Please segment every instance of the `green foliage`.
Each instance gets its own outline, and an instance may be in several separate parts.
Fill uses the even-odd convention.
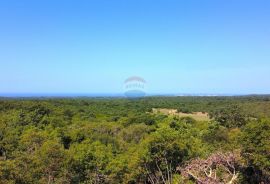
[[[192,111],[190,109],[183,107],[180,108],[179,109],[178,107],[177,112],[188,113],[192,113]]]
[[[155,124],[156,120],[155,122],[155,117],[151,115],[147,114],[138,114],[133,116],[129,118],[128,119],[126,123],[125,122],[126,127],[128,125],[134,124],[143,123],[147,125],[151,125]]]
[[[220,123],[221,125],[226,127],[231,128],[241,127],[245,125],[247,121],[245,116],[239,107],[234,105],[235,106],[230,106],[225,108],[219,109],[210,113],[210,118],[212,118],[216,121]]]
[[[91,142],[90,140],[86,140],[81,143],[82,144],[77,144],[73,145],[70,149],[70,154],[72,154],[72,159],[69,163],[71,171],[73,174],[72,180],[71,178],[72,183],[79,183],[85,181],[92,183],[101,182],[105,182],[106,168],[113,155],[112,150],[112,146],[110,145],[107,146],[99,142]]]
[[[244,130],[243,137],[243,156],[248,160],[248,164],[256,167],[262,171],[270,175],[270,120],[260,120],[260,121],[253,122],[255,121],[249,123]]]
[[[0,183],[18,183],[22,184],[51,183],[103,183],[108,184],[159,183],[174,184],[185,182],[179,170],[192,160],[198,158],[206,158],[214,152],[228,150],[242,153],[241,162],[241,173],[238,182],[247,183],[255,183],[261,181],[268,182],[270,163],[269,149],[270,113],[268,109],[270,102],[268,96],[251,96],[247,97],[152,97],[132,100],[116,98],[117,99],[105,98],[51,99],[0,99]],[[188,117],[181,118],[152,113],[152,108],[159,108],[178,109],[182,112],[206,112],[211,114],[215,121],[197,121]],[[261,117],[267,117],[263,120],[256,120]]]

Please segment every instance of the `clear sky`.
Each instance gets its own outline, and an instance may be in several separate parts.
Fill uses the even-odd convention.
[[[131,76],[140,76],[146,80],[148,93],[218,93],[235,94],[270,93],[270,0],[264,0],[104,0],[1,0],[0,8],[0,93],[59,93],[63,94],[82,93],[121,93],[124,80]]]

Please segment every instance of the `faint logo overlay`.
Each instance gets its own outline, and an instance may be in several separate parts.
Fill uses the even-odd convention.
[[[124,93],[126,97],[131,98],[141,98],[145,96],[146,94],[146,81],[141,77],[136,76],[132,76],[132,77],[127,78],[124,83]]]

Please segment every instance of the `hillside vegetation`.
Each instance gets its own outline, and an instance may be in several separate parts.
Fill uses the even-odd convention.
[[[244,97],[151,97],[139,99],[105,98],[23,98],[19,99],[0,98],[0,183],[6,184],[13,183],[24,184],[49,183],[70,183],[81,184],[85,183],[130,184],[136,183],[157,184],[171,184],[184,183],[213,184],[222,183],[226,184],[241,183],[245,184],[270,183],[270,96],[246,96]],[[191,116],[179,116],[185,114],[195,114],[196,111],[206,115],[210,118],[198,119]],[[153,109],[175,109],[174,113],[153,112]]]

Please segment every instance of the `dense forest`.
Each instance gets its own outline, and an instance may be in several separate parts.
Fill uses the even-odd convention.
[[[96,184],[102,183],[111,184],[127,183],[132,184],[138,183],[151,184],[222,184],[237,184],[270,184],[270,96],[241,96],[237,97],[149,97],[138,99],[112,98],[0,98],[0,184],[68,183],[81,184],[85,183]],[[153,108],[175,109],[179,112],[190,114],[198,111],[209,115],[209,121],[196,121],[192,116],[180,117],[175,114],[153,113]]]

